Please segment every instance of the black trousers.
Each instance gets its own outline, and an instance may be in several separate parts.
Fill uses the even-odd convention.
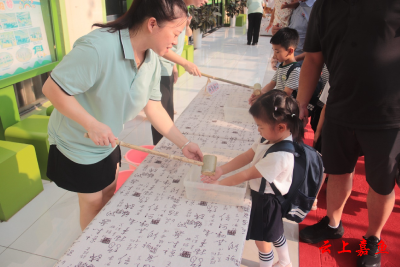
[[[170,76],[161,76],[160,89],[162,96],[161,101],[162,105],[167,112],[173,122],[174,120],[174,113],[173,94],[173,90],[174,78],[173,74]],[[151,127],[153,138],[153,144],[155,145],[160,141],[163,136],[152,126]]]
[[[252,13],[248,15],[249,25],[248,23],[247,39],[248,43],[254,42],[252,43],[258,43],[260,29],[262,17],[262,13]]]

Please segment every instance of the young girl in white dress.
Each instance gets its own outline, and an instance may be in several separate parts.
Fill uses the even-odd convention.
[[[215,176],[202,176],[203,182],[229,186],[234,186],[246,181],[250,184],[252,199],[252,207],[246,240],[254,240],[259,250],[260,267],[292,267],[289,255],[288,246],[283,231],[283,226],[281,206],[269,183],[273,183],[283,196],[288,192],[292,181],[294,162],[294,157],[292,153],[284,152],[276,152],[265,155],[266,151],[274,144],[284,140],[302,142],[304,134],[304,128],[302,122],[299,118],[299,109],[296,101],[281,90],[272,90],[258,98],[249,111],[252,115],[257,125],[260,136],[249,150],[241,154],[229,162],[217,168]],[[250,168],[218,181],[221,176],[243,167],[250,163]],[[272,249],[273,244],[278,254],[279,260],[273,265],[274,255]]]

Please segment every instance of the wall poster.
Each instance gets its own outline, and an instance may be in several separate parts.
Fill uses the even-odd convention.
[[[43,66],[52,62],[51,56],[47,39],[40,0],[0,0],[0,79],[2,79],[31,70]]]

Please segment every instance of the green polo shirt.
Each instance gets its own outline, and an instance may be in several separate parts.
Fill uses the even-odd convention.
[[[159,59],[160,59],[161,67],[161,76],[170,76],[172,75],[173,67],[176,64],[160,56]],[[178,37],[178,41],[177,45],[174,45],[170,50],[174,52],[180,56],[182,54],[184,46],[186,30],[186,28],[185,26],[183,30],[181,33]]]
[[[71,50],[51,73],[51,77],[66,94],[74,96],[84,109],[101,122],[109,126],[116,137],[123,129],[123,124],[132,119],[145,107],[149,99],[157,101],[161,100],[160,85],[160,66],[158,55],[151,50],[147,50],[145,60],[141,67],[137,71],[134,53],[127,28],[110,34],[106,29],[97,29],[78,39]],[[105,147],[96,145],[89,139],[84,138],[85,129],[79,124],[63,115],[55,109],[50,118],[48,130],[50,144],[55,144],[60,151],[69,159],[80,164],[94,164],[107,157],[113,150],[112,146]]]
[[[263,13],[263,9],[262,4],[263,0],[247,0],[247,2],[246,4],[248,8],[248,14],[257,13]]]

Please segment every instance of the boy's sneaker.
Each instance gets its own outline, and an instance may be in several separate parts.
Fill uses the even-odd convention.
[[[329,239],[337,239],[342,237],[344,233],[344,229],[341,220],[339,225],[336,229],[332,228],[328,225],[330,221],[329,217],[325,215],[325,217],[315,224],[307,227],[300,231],[299,235],[301,240],[307,243],[316,243]]]
[[[369,249],[367,255],[363,255],[357,259],[357,267],[380,267],[381,265],[381,254],[374,254],[378,252],[378,244],[380,241],[377,237],[373,236],[371,236],[368,238],[362,237],[367,241],[366,248]]]

